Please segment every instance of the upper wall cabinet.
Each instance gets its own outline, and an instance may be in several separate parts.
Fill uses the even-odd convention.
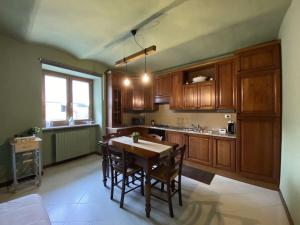
[[[208,81],[206,82],[205,82],[198,84],[198,105],[197,103],[198,109],[206,110],[210,110],[215,109],[215,81]]]
[[[280,74],[279,70],[271,70],[269,71],[263,71],[253,72],[250,74],[240,74],[238,78],[239,85],[238,90],[238,98],[239,100],[238,113],[251,115],[253,114],[257,114],[265,116],[273,116],[280,115],[280,97],[279,90],[280,86],[279,81]]]
[[[281,101],[280,78],[280,56],[279,52],[280,46],[279,42],[272,42],[267,44],[262,45],[249,49],[237,51],[236,58],[239,66],[237,76],[237,101],[238,105],[237,110],[240,115],[251,116],[280,116],[281,107],[280,105]]]
[[[255,70],[255,71],[260,70],[276,69],[280,68],[280,42],[274,42],[271,44],[268,43],[264,45],[260,45],[238,51],[235,53],[238,55],[237,60],[237,72],[249,72]]]
[[[131,78],[131,84],[128,86],[122,86],[122,99],[123,111],[150,111],[157,110],[158,108],[156,104],[154,104],[153,91],[153,79],[151,78],[148,83],[144,84],[139,77],[135,77]]]
[[[235,110],[236,106],[236,80],[234,64],[234,60],[233,59],[229,59],[224,61],[217,63],[217,67],[216,88],[216,107],[217,109],[226,110]]]
[[[171,81],[171,74],[166,74],[164,75],[156,75],[154,81],[154,102],[157,103],[169,103],[170,101],[170,96],[172,88]]]
[[[183,73],[182,71],[178,71],[171,74],[171,83],[172,89],[170,97],[170,109],[176,110],[180,110],[183,109]]]

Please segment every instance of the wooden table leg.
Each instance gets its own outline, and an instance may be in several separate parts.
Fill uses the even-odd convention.
[[[146,215],[149,219],[150,216],[151,206],[151,179],[150,175],[152,168],[152,164],[153,164],[152,160],[148,159],[146,163],[145,174],[145,209]]]

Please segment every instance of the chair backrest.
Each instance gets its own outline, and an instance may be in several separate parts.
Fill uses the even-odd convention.
[[[186,146],[184,145],[180,147],[179,147],[171,152],[170,157],[170,166],[171,166],[170,170],[172,170],[169,172],[176,170],[174,171],[178,171],[178,174],[181,175],[183,162],[184,155],[186,148]]]
[[[98,143],[101,147],[102,148],[102,152],[105,157],[108,156],[108,144],[109,140],[115,137],[121,136],[117,133],[110,133],[112,134],[108,134],[102,137],[103,139],[103,141],[99,141]]]
[[[161,142],[162,138],[162,137],[156,134],[149,134],[145,137],[152,138],[158,140],[160,140]]]
[[[125,150],[124,152],[124,149],[119,148],[115,146],[110,145],[109,144],[107,149],[108,151],[108,156],[110,164],[110,166],[114,169],[118,170],[122,172],[126,172],[129,164],[127,158],[127,154]]]

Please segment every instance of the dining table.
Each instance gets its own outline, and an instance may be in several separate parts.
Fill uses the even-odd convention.
[[[145,211],[148,218],[150,217],[151,207],[151,172],[153,167],[153,163],[158,159],[166,155],[178,147],[178,144],[159,140],[147,137],[140,137],[137,143],[134,142],[132,137],[128,136],[121,136],[110,139],[109,144],[122,149],[127,152],[131,154],[135,159],[135,164],[143,168],[145,175]]]

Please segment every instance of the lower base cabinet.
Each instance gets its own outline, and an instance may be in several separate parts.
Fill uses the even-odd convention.
[[[185,141],[186,135],[183,133],[178,132],[166,131],[166,141],[173,143],[175,143],[179,145],[179,147],[183,146],[185,143]],[[186,150],[187,152],[187,149]]]
[[[236,143],[235,139],[221,138],[213,138],[213,166],[216,168],[229,171],[231,172],[235,172],[236,170]]]
[[[188,149],[187,160],[201,164],[208,166],[212,166],[213,165],[212,142],[212,137],[199,135],[191,136],[189,136],[188,141]]]
[[[251,179],[260,180],[265,182],[278,183],[279,181],[280,159],[280,118],[258,117],[247,117],[245,118],[238,118],[238,134],[237,145],[238,149],[237,154],[237,172],[243,176]]]

